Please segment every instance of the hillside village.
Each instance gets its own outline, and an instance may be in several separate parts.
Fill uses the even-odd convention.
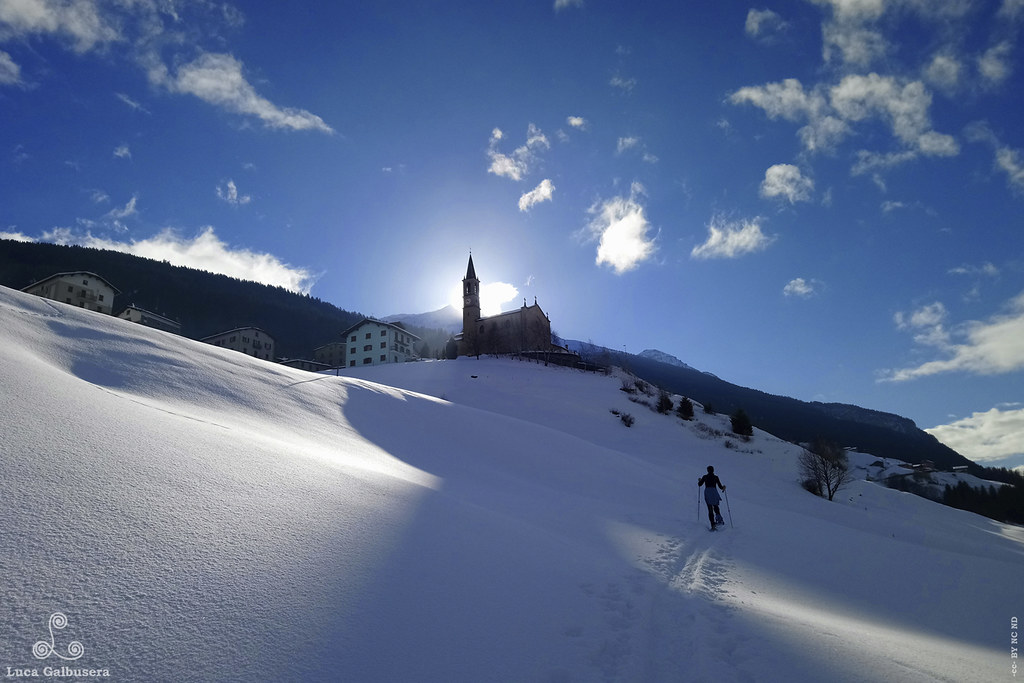
[[[201,341],[261,359],[308,371],[325,371],[374,365],[409,362],[426,357],[453,358],[462,355],[542,354],[551,362],[563,365],[576,365],[579,361],[579,355],[552,343],[550,321],[537,303],[493,316],[481,316],[480,282],[470,255],[464,284],[463,332],[450,337],[444,349],[431,350],[400,321],[390,322],[366,316],[315,348],[307,358],[285,357],[278,354],[274,332],[252,325],[236,327],[202,337]],[[115,306],[115,298],[122,292],[100,274],[80,270],[54,274],[25,286],[22,291],[176,334],[182,334],[179,322],[133,304]]]

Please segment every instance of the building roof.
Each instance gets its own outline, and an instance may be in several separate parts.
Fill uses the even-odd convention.
[[[254,330],[265,334],[269,339],[274,339],[273,335],[270,334],[261,328],[253,326],[245,326],[218,333],[201,338],[200,341],[204,341],[229,334],[249,330]]]
[[[32,283],[20,291],[26,291],[44,282],[61,278],[67,276],[85,275],[102,281],[113,290],[115,294],[121,294],[120,290],[113,285],[107,280],[100,275],[87,271],[69,271],[54,274]]]
[[[351,332],[361,327],[365,324],[371,323],[387,327],[393,328],[402,332],[417,340],[421,338],[409,331],[399,324],[395,323],[391,323],[371,318],[365,318],[356,324],[351,326],[342,332],[340,336],[344,338]]]
[[[477,279],[475,272],[474,264],[473,263],[472,256],[470,253],[467,272],[466,277],[467,280],[472,279]]]
[[[175,325],[180,326],[180,323],[165,316],[161,315],[140,307],[134,304],[131,304],[122,309],[117,315],[119,317],[128,310],[135,310],[163,321]]]

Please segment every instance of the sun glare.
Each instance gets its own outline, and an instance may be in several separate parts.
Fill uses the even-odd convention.
[[[480,296],[482,316],[491,316],[500,313],[504,304],[514,301],[519,296],[519,290],[512,284],[500,282],[481,284]],[[463,307],[462,286],[461,282],[450,290],[448,302],[457,310],[461,311]]]

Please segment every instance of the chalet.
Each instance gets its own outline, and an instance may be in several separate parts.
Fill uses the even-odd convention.
[[[346,359],[348,367],[406,362],[418,358],[413,347],[420,337],[406,331],[402,325],[366,318],[341,333],[346,345]]]
[[[244,353],[251,356],[265,360],[274,360],[275,341],[267,332],[256,327],[242,327],[203,338],[202,342]]]
[[[102,277],[93,273],[84,271],[74,271],[55,274],[25,287],[21,291],[68,304],[111,315],[114,297],[121,292]]]

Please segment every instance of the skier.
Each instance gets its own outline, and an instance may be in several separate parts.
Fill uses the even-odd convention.
[[[707,474],[701,477],[698,481],[698,487],[705,486],[704,496],[708,509],[708,514],[712,532],[716,529],[716,524],[723,524],[724,520],[721,515],[719,506],[722,498],[718,492],[719,487],[723,492],[727,489],[722,483],[718,476],[714,474],[714,467],[709,465],[707,468]]]

